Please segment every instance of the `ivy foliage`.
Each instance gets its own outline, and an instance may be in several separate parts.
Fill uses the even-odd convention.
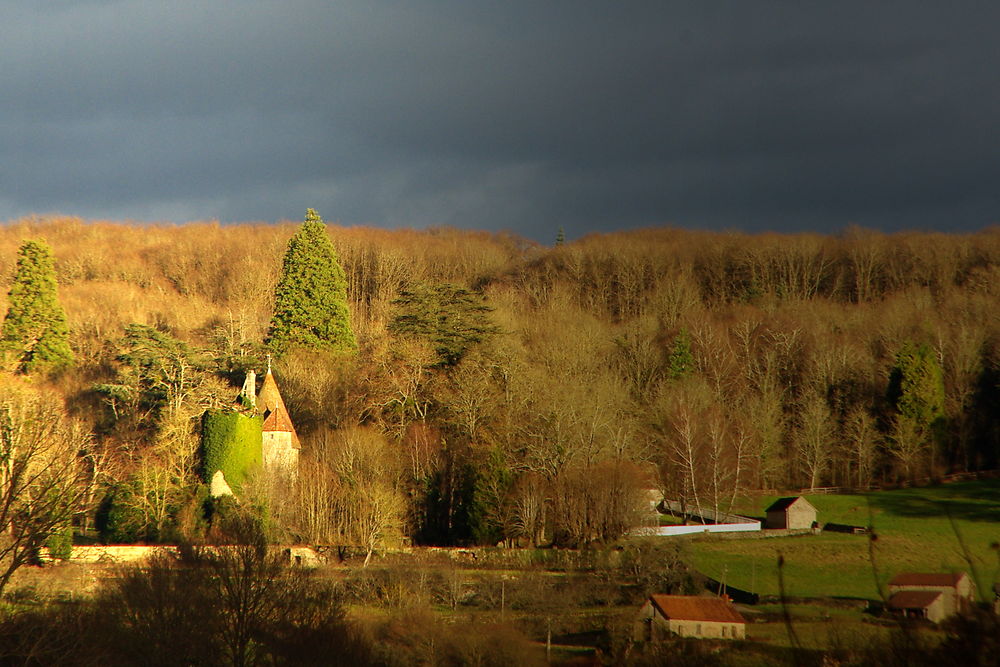
[[[9,305],[0,333],[4,352],[13,358],[17,372],[28,373],[41,369],[52,370],[71,365],[75,359],[69,343],[69,332],[65,313],[57,298],[57,283],[52,252],[48,245],[39,241],[27,241],[19,249],[16,272],[8,296]]]
[[[282,273],[275,290],[275,307],[267,337],[267,345],[280,355],[294,346],[332,351],[353,351],[358,347],[350,324],[345,276],[322,219],[313,209],[308,209],[303,224],[290,240],[284,257]]]
[[[424,340],[432,345],[438,357],[437,366],[454,367],[472,346],[499,332],[499,328],[491,322],[489,314],[493,309],[486,304],[481,296],[461,286],[449,283],[432,284],[414,283],[401,291],[400,295],[393,303],[398,312],[389,326],[390,332]]]
[[[249,416],[233,410],[209,410],[204,414],[202,422],[202,477],[208,484],[217,470],[222,470],[226,480],[234,492],[238,493],[249,472],[260,465],[262,460],[262,416]]]

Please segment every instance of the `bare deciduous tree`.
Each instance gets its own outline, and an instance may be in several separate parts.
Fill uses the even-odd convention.
[[[74,514],[82,510],[82,503],[87,494],[86,473],[78,454],[88,444],[89,436],[81,427],[66,416],[60,403],[56,398],[23,385],[16,379],[3,376],[0,380],[0,593],[4,589],[14,572],[28,561],[53,533],[69,525]]]
[[[798,427],[796,431],[796,448],[801,466],[809,483],[809,489],[815,489],[828,469],[833,456],[833,440],[834,426],[828,406],[823,398],[814,394],[807,396],[800,414]]]

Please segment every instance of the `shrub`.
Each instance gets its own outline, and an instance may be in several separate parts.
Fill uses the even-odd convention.
[[[68,525],[50,535],[46,541],[46,545],[52,558],[62,560],[67,560],[71,557],[73,537],[73,529],[71,525]]]
[[[107,544],[136,542],[149,537],[145,517],[134,501],[138,492],[133,481],[113,485],[102,500],[95,515],[95,523],[101,542]]]

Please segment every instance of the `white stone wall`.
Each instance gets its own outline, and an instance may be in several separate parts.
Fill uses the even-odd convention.
[[[288,432],[275,431],[273,432],[264,432],[262,442],[262,463],[265,470],[271,472],[279,472],[285,474],[297,475],[299,450],[292,447],[292,434]]]
[[[177,554],[177,548],[173,546],[110,545],[102,545],[98,546],[73,546],[69,563],[131,563],[147,559],[154,555],[166,553],[173,555]],[[39,554],[41,562],[49,562],[53,561],[47,547],[43,547]]]

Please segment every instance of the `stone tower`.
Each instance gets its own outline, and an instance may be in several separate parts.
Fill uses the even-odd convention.
[[[296,476],[300,446],[299,440],[269,366],[261,389],[256,398],[256,412],[263,417],[262,432],[262,464],[265,472]]]

